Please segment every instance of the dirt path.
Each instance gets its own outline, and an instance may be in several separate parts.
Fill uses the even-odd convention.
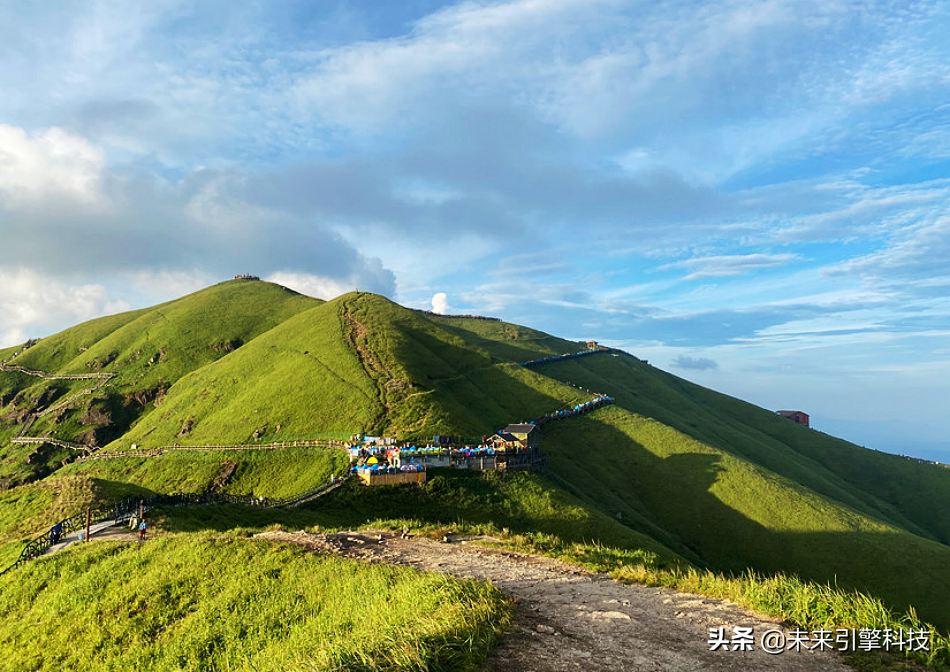
[[[460,541],[441,543],[423,538],[402,539],[388,532],[351,532],[329,535],[304,533],[268,532],[256,536],[300,544],[319,552],[326,552],[369,561],[403,565],[469,578],[488,580],[518,601],[517,631],[500,644],[488,663],[492,672],[534,672],[646,670],[740,670],[841,671],[850,669],[832,652],[790,651],[774,656],[762,651],[759,638],[770,629],[789,631],[773,619],[742,610],[733,603],[663,589],[624,584],[552,559],[509,552]],[[709,650],[710,628],[723,627],[726,638],[731,639],[735,625],[754,628],[753,651]]]

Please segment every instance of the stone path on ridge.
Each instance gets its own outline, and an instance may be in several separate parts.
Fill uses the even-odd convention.
[[[744,610],[730,602],[666,589],[631,585],[552,559],[491,548],[461,540],[444,543],[418,537],[406,539],[387,531],[369,531],[332,534],[273,532],[258,534],[259,538],[296,543],[317,552],[400,565],[467,578],[487,580],[518,602],[515,633],[503,640],[490,657],[489,668],[492,672],[611,672],[631,670],[732,670],[748,672],[769,670],[831,672],[850,670],[834,652],[793,651],[771,656],[759,647],[759,637],[769,629],[789,629],[773,619]],[[709,650],[709,629],[723,627],[728,638],[734,626],[754,627],[755,644],[754,651]]]

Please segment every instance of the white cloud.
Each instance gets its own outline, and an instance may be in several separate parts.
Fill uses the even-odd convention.
[[[703,371],[710,370],[715,370],[720,367],[716,361],[709,358],[697,358],[681,354],[671,362],[672,366],[683,369]]]
[[[284,286],[306,295],[325,300],[329,300],[346,293],[359,289],[359,277],[354,277],[344,280],[329,278],[305,273],[277,272],[266,277],[265,280]],[[364,288],[370,283],[364,283]]]
[[[485,4],[466,2],[440,10],[416,22],[410,35],[382,41],[361,42],[322,52],[316,69],[299,80],[292,93],[294,100],[330,124],[366,132],[378,131],[382,125],[390,133],[417,115],[406,115],[410,109],[419,113],[452,99],[448,91],[463,92],[465,96],[495,94],[519,98],[538,94],[540,88],[531,81],[544,81],[560,69],[550,60],[550,44],[578,32],[579,27],[596,25],[617,4],[616,0],[517,0],[513,2]]]
[[[105,151],[84,138],[56,127],[28,135],[23,129],[0,123],[0,202],[10,209],[19,209],[41,203],[45,200],[66,198],[84,204],[94,204],[102,198],[100,183],[106,160]]]
[[[432,311],[438,314],[443,315],[447,313],[449,309],[449,305],[446,293],[440,292],[433,295],[431,301]]]
[[[346,287],[354,286],[391,295],[395,290],[394,276],[378,259],[365,257],[333,230],[328,214],[315,212],[292,202],[298,192],[281,182],[282,174],[263,173],[253,174],[235,168],[227,171],[198,168],[173,181],[132,169],[106,168],[104,151],[81,136],[55,128],[30,136],[22,129],[0,125],[0,214],[4,226],[0,265],[21,264],[50,275],[145,274],[146,283],[155,286],[147,274],[161,274],[180,289],[195,289],[186,276],[199,273],[201,280],[244,272],[263,274],[289,268],[323,277]]]
[[[736,276],[754,271],[784,266],[801,259],[799,255],[787,253],[783,254],[776,254],[754,253],[755,254],[713,256],[696,258],[679,261],[663,265],[659,269],[680,268],[698,269],[685,276],[687,280],[714,277]]]
[[[899,283],[909,291],[923,289],[929,292],[934,287],[950,287],[950,216],[940,216],[932,221],[924,221],[896,230],[892,236],[892,242],[880,251],[844,262],[828,269],[828,275],[856,274],[883,284]]]
[[[221,280],[213,275],[196,269],[191,271],[159,270],[153,270],[149,269],[130,273],[131,286],[136,290],[140,305],[151,305],[183,296],[199,290]]]
[[[31,337],[45,336],[68,326],[99,316],[128,310],[128,304],[112,297],[105,287],[99,284],[72,284],[23,268],[0,268],[0,347],[18,344]]]

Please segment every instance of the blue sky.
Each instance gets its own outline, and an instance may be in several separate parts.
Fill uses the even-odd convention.
[[[354,288],[380,292],[406,305],[497,316],[571,338],[591,338],[620,347],[691,380],[767,407],[805,410],[817,428],[871,447],[950,461],[950,44],[950,8],[942,2],[817,1],[623,2],[616,0],[520,0],[512,2],[84,2],[47,4],[0,2],[0,345],[10,345],[97,315],[150,304],[247,271],[326,299]]]

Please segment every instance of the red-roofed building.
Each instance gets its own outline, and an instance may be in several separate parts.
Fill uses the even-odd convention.
[[[801,411],[789,410],[778,410],[776,413],[797,423],[806,427],[810,427],[809,420],[809,415]]]

